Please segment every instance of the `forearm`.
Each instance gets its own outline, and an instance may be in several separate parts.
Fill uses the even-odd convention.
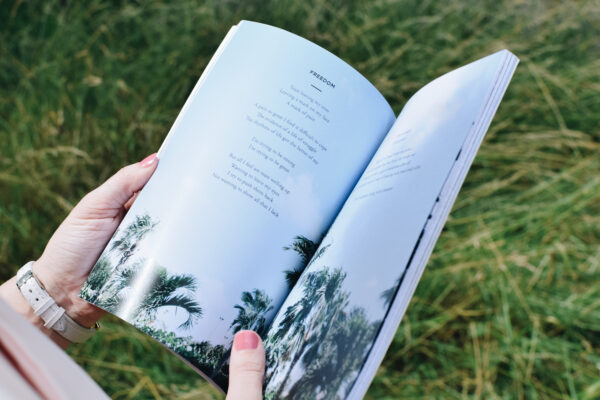
[[[40,317],[35,315],[31,306],[23,296],[16,285],[17,278],[15,276],[0,286],[0,297],[16,311],[23,316],[30,322],[37,327],[63,349],[67,347],[71,343],[56,332],[44,327],[44,322]]]

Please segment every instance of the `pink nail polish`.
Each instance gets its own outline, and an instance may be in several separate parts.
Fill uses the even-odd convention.
[[[140,166],[144,168],[152,165],[156,162],[157,158],[156,152],[144,158],[140,163]]]
[[[257,348],[259,341],[259,337],[255,332],[246,330],[245,331],[241,331],[236,334],[234,338],[234,346],[235,350],[252,350]]]

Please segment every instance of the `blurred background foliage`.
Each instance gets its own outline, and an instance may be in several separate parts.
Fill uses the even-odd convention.
[[[229,28],[243,18],[275,25],[314,41],[349,62],[379,88],[397,112],[416,90],[439,75],[506,46],[522,60],[465,184],[405,318],[370,389],[368,398],[600,398],[600,76],[600,5],[599,1],[453,0],[442,2],[417,0],[281,1],[38,1],[0,0],[0,282],[9,278],[25,261],[39,257],[47,240],[78,199],[124,165],[139,160],[158,148],[198,77]],[[72,346],[69,352],[111,396],[118,399],[220,398],[192,370],[154,342],[116,319],[107,317],[103,331],[83,346]]]

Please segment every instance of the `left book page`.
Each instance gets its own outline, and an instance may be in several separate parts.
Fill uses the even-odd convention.
[[[263,334],[276,312],[395,119],[393,112],[382,96],[367,80],[341,60],[319,47],[293,34],[261,24],[243,21],[231,31],[190,96],[160,150],[158,168],[133,205],[97,262],[81,292],[81,297],[133,324],[169,347],[222,388],[227,386],[226,363],[234,332],[243,329],[253,329]]]

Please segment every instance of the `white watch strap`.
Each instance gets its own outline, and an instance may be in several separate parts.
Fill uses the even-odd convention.
[[[57,305],[47,292],[34,276],[32,270],[33,260],[23,266],[17,273],[17,286],[25,298],[32,307],[35,315],[40,316],[44,322],[44,326],[55,331],[68,340],[75,343],[81,343],[85,341],[97,331],[96,327],[92,328],[87,328],[80,325],[68,316],[63,308]]]

